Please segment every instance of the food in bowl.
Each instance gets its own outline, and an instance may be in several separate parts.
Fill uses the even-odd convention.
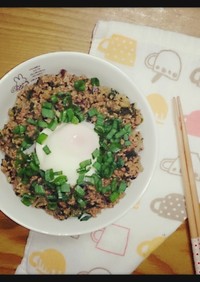
[[[1,170],[7,177],[8,182],[12,185],[16,195],[20,197],[23,204],[37,208],[42,209],[56,219],[61,220],[76,217],[81,221],[95,217],[104,209],[114,207],[125,194],[130,185],[144,169],[141,163],[140,152],[144,149],[143,142],[143,137],[138,127],[143,121],[143,116],[136,103],[131,101],[124,93],[120,93],[113,87],[104,86],[97,77],[89,77],[83,74],[79,75],[70,72],[66,69],[62,69],[56,75],[46,74],[39,77],[35,83],[25,85],[18,93],[14,105],[8,110],[9,120],[4,125],[0,132],[0,148],[5,154],[1,164]],[[129,189],[134,189],[134,185]]]
[[[98,78],[101,86],[115,89],[119,93],[123,93],[129,98],[130,103],[134,103],[141,112],[143,120],[136,129],[141,133],[144,149],[139,152],[140,159],[140,163],[143,169],[134,180],[130,180],[130,184],[125,191],[125,196],[119,198],[119,202],[111,208],[103,208],[96,217],[92,216],[87,220],[78,220],[76,216],[72,216],[65,220],[56,220],[54,216],[51,216],[41,208],[37,208],[22,204],[21,197],[16,196],[13,190],[13,185],[8,182],[5,174],[0,169],[0,208],[2,212],[15,222],[31,230],[46,234],[60,236],[70,236],[84,234],[101,229],[118,220],[128,212],[135,213],[134,205],[138,205],[142,196],[148,188],[156,166],[157,158],[157,139],[156,128],[153,114],[147,101],[141,90],[137,87],[131,78],[118,68],[105,60],[99,58],[88,54],[76,52],[54,52],[43,54],[23,62],[15,67],[3,76],[0,81],[0,127],[2,130],[9,120],[8,111],[14,107],[18,93],[26,87],[37,82],[38,78],[46,74],[55,76],[63,69],[67,70],[70,74],[75,74],[80,77],[84,74],[87,78]],[[87,120],[88,131],[95,133],[93,128],[96,124]],[[5,157],[5,153],[0,149],[0,164]],[[41,149],[44,146],[38,143],[37,147]],[[45,140],[50,142],[50,136]],[[32,151],[31,147],[26,150]],[[58,129],[62,124],[55,128]],[[45,132],[46,128],[41,131]],[[84,219],[84,215],[80,217]],[[53,154],[53,149],[50,155]]]

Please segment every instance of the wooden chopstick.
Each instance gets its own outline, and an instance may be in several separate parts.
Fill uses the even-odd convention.
[[[184,185],[184,190],[188,220],[189,227],[191,239],[192,250],[195,270],[195,274],[200,274],[200,210],[197,191],[196,186],[195,176],[192,163],[189,144],[186,127],[185,125],[182,107],[179,95],[177,98],[173,97],[173,103],[175,115],[175,122],[177,134],[177,138],[180,158],[181,165],[181,169]]]

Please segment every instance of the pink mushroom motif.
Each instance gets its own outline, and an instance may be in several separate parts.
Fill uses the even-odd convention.
[[[188,115],[184,115],[184,118],[186,126],[187,132],[188,134],[193,136],[200,137],[200,110],[197,110],[193,111],[189,114]]]

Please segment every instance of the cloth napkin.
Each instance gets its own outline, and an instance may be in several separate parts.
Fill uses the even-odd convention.
[[[89,53],[93,55],[104,59],[115,65],[125,72],[138,86],[147,100],[153,112],[157,129],[159,142],[159,151],[156,171],[148,188],[142,197],[122,218],[105,228],[92,233],[78,236],[58,237],[30,231],[22,260],[15,273],[18,274],[131,274],[145,258],[179,227],[183,221],[187,218],[176,136],[173,113],[172,97],[180,95],[191,149],[192,160],[196,177],[196,181],[199,197],[200,183],[200,62],[200,39],[182,34],[150,27],[114,21],[97,21],[93,31]]]

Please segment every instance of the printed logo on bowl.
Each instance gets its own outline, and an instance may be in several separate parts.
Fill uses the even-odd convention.
[[[14,84],[12,88],[11,89],[11,93],[14,93],[20,91],[26,85],[30,83],[33,83],[37,81],[38,77],[43,76],[46,70],[39,65],[36,66],[29,69],[30,75],[29,73],[29,78],[23,74],[19,73],[18,75],[13,78]]]

